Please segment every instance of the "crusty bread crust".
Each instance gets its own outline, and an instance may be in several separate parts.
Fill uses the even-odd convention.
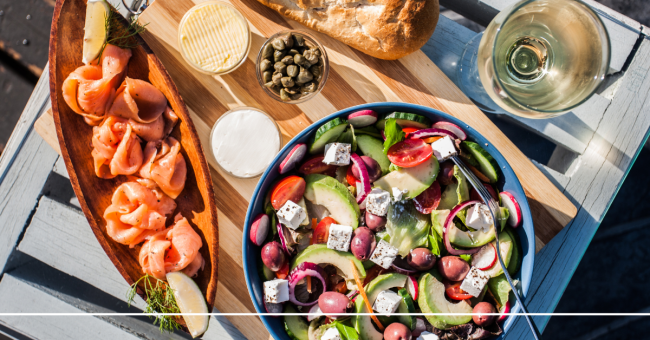
[[[351,46],[367,54],[381,59],[392,60],[405,56],[421,48],[428,40],[434,31],[438,21],[439,11],[439,5],[438,0],[257,0],[285,16],[301,23],[310,28],[326,34]]]

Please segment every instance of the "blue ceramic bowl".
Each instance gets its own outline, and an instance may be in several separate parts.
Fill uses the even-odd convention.
[[[249,238],[251,221],[253,217],[260,213],[264,212],[264,198],[270,187],[279,175],[279,165],[293,147],[298,143],[305,143],[309,145],[316,131],[320,126],[336,117],[346,118],[349,114],[359,110],[370,109],[381,115],[397,111],[413,113],[424,116],[433,121],[447,121],[462,127],[467,134],[469,140],[479,143],[486,151],[490,153],[500,166],[501,175],[497,186],[500,190],[510,192],[520,204],[523,216],[523,224],[515,230],[521,239],[523,256],[521,271],[514,277],[520,281],[524,298],[527,294],[531,281],[535,252],[535,241],[532,217],[524,191],[514,172],[501,153],[486,139],[475,130],[460,120],[450,115],[434,109],[422,106],[404,103],[372,103],[352,107],[332,114],[316,122],[296,136],[282,149],[266,171],[262,175],[250,202],[246,217],[243,235],[243,256],[245,276],[249,294],[258,313],[266,313],[263,300],[263,282],[259,275],[258,264],[260,260],[260,248],[252,243]],[[285,332],[282,317],[260,316],[263,322],[274,339],[291,340]],[[514,322],[515,317],[509,317],[503,326],[505,335]],[[516,302],[511,312],[516,313],[521,308]]]

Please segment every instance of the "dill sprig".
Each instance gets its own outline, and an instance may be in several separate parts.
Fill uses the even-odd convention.
[[[136,39],[136,35],[137,35],[145,31],[148,24],[141,24],[136,17],[132,17],[129,21],[128,26],[124,27],[121,22],[116,11],[110,10],[105,17],[106,41],[102,47],[98,58],[100,59],[107,44],[111,44],[124,49],[132,49],[142,44],[140,40]]]
[[[137,293],[138,285],[142,280],[144,288],[144,292],[146,296],[146,304],[145,313],[153,314],[164,313],[181,313],[174,296],[172,288],[164,281],[147,274],[138,280],[132,285],[127,293],[127,300],[130,306]],[[177,316],[159,315],[154,317],[150,316],[154,321],[154,325],[159,324],[159,328],[161,332],[166,331],[172,334],[176,329],[181,329],[181,325],[177,321]]]

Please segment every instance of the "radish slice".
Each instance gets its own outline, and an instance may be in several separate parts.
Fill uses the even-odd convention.
[[[262,212],[255,217],[251,226],[250,233],[250,238],[253,243],[258,246],[262,246],[267,236],[269,231],[270,221],[267,215]]]
[[[489,243],[484,246],[480,248],[479,252],[473,255],[472,256],[471,265],[481,270],[486,270],[494,266],[497,261],[497,254],[496,249],[493,243]]]
[[[447,250],[451,255],[455,255],[472,254],[476,253],[482,248],[476,248],[464,250],[462,249],[456,249],[452,247],[447,231],[450,228],[454,218],[459,212],[465,208],[475,204],[480,204],[480,201],[472,200],[474,201],[467,201],[459,204],[452,209],[445,222],[443,230],[443,235],[445,246]]]
[[[353,290],[346,294],[346,295],[351,301],[355,301],[354,300],[359,293],[359,291],[355,290]]]
[[[505,319],[509,316],[504,314],[509,313],[510,313],[511,309],[511,304],[509,300],[508,300],[502,308],[501,307],[500,313],[502,313],[497,320],[497,322],[501,322],[505,320]]]
[[[465,132],[458,126],[452,123],[448,122],[441,121],[432,125],[432,128],[435,128],[447,130],[454,134],[458,139],[462,140],[466,140],[467,136]]]
[[[316,264],[309,262],[303,262],[294,269],[289,276],[289,298],[292,303],[299,306],[311,306],[318,302],[318,296],[327,288],[325,280],[326,274],[321,267]],[[323,291],[319,292],[313,292],[312,295],[316,296],[316,300],[305,302],[298,301],[295,295],[295,288],[297,284],[308,276],[313,277],[321,281],[321,287]],[[313,279],[312,281],[312,289],[315,287]]]
[[[417,301],[418,297],[418,285],[416,277],[412,275],[409,275],[406,283],[406,287],[409,293],[414,301]]]
[[[265,308],[268,314],[269,313],[282,313],[283,311],[283,304],[281,303],[270,303],[265,300],[264,303]],[[279,317],[278,315],[274,315],[271,317]]]
[[[312,321],[315,319],[319,318],[324,315],[320,308],[318,304],[316,303],[310,308],[307,316],[307,320],[311,322]]]
[[[348,115],[348,121],[353,127],[358,128],[369,126],[376,123],[378,118],[377,113],[371,110],[361,110]]]
[[[507,222],[510,226],[514,228],[518,227],[521,223],[522,219],[522,214],[519,203],[516,200],[513,195],[508,192],[503,192],[499,193],[503,206],[509,210],[510,215]]]
[[[284,174],[296,167],[297,164],[303,159],[306,154],[307,150],[307,146],[303,143],[299,143],[292,149],[279,166],[279,173]]]
[[[427,331],[426,322],[421,318],[416,318],[416,322],[415,327],[411,332],[412,336],[412,338],[416,339],[425,331]]]
[[[276,227],[277,227],[278,234],[281,242],[282,247],[286,254],[290,256],[293,252],[293,248],[290,246],[288,244],[285,233],[284,228],[282,224],[278,223]]]
[[[357,171],[361,178],[360,179],[361,184],[360,189],[357,193],[357,203],[360,203],[364,201],[371,189],[370,181],[368,172],[366,166],[361,157],[354,153],[349,156],[353,164],[352,166],[357,167]]]
[[[409,134],[409,139],[417,139],[436,136],[448,136],[452,138],[453,139],[458,139],[458,137],[453,133],[445,129],[435,128],[431,128],[427,129],[422,129]]]

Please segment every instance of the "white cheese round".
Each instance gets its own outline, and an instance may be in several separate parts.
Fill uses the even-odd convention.
[[[270,164],[279,151],[281,144],[281,135],[275,122],[266,114],[256,109],[243,107],[232,110],[224,114],[215,124],[212,130],[210,141],[212,152],[219,166],[234,176],[245,178],[251,178],[262,174]]]

